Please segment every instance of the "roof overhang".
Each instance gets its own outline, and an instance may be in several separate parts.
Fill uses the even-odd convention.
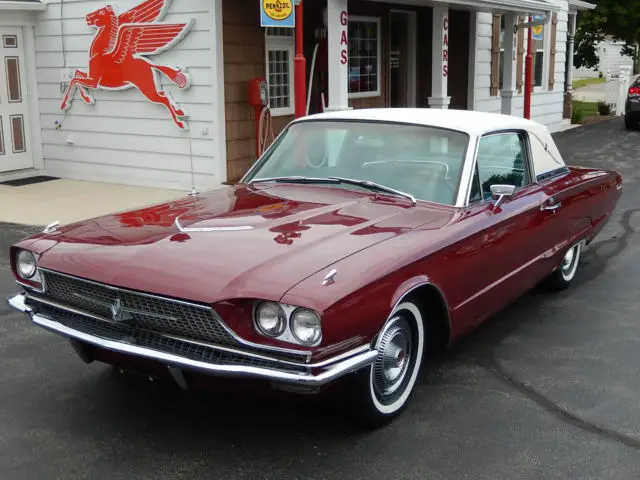
[[[34,1],[22,1],[0,0],[0,10],[30,11],[44,11],[47,7],[46,3],[40,0]]]
[[[438,5],[447,6],[458,9],[461,8],[467,10],[483,12],[511,12],[525,14],[541,15],[551,12],[556,12],[561,10],[560,6],[553,0],[374,0],[374,1],[386,3],[400,3],[405,5],[424,6],[432,7]]]
[[[591,10],[596,8],[596,5],[591,3],[580,0],[569,0],[568,4],[570,9],[573,10],[583,11],[584,10]]]

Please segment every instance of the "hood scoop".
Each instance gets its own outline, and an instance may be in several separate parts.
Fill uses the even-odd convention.
[[[197,227],[185,227],[181,224],[179,216],[178,218],[176,218],[174,223],[176,227],[180,232],[185,233],[191,233],[214,232],[237,231],[243,231],[252,230],[255,228],[249,225],[227,226],[219,226]]]

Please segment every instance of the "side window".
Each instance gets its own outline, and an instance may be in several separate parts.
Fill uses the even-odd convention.
[[[518,189],[526,186],[531,183],[528,165],[526,143],[524,134],[515,132],[488,135],[480,139],[477,156],[476,168],[470,199],[471,203],[491,198],[490,185],[499,184],[514,185]]]

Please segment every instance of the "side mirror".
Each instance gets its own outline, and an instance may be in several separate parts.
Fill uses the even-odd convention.
[[[491,192],[494,197],[498,197],[494,205],[495,208],[498,208],[503,202],[505,198],[510,198],[514,194],[516,186],[510,185],[503,185],[497,184],[499,185],[490,185]]]

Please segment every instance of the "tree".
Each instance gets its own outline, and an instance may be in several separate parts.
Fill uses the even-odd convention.
[[[597,68],[599,60],[595,52],[595,46],[607,35],[625,43],[622,53],[635,58],[637,63],[637,46],[640,42],[640,1],[634,0],[596,0],[596,9],[589,11],[585,11],[579,14],[575,40],[575,46],[574,63],[576,67],[583,66],[590,68]]]

